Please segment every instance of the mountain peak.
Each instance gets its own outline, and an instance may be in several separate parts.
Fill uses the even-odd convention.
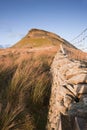
[[[32,29],[28,32],[27,36],[34,37],[41,37],[41,38],[45,37],[49,37],[56,38],[57,39],[61,37],[56,34],[48,31],[47,31],[39,29],[34,28]]]
[[[54,33],[47,31],[39,29],[34,28],[30,30],[27,35],[23,38],[17,43],[12,47],[17,47],[17,48],[21,47],[19,48],[24,47],[22,48],[26,47],[30,48],[39,47],[44,47],[55,46],[59,46],[61,44],[67,44],[65,45],[72,47],[70,46],[75,47],[68,42],[62,38],[58,35]]]

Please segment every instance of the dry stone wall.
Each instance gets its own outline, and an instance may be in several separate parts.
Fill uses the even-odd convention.
[[[79,104],[77,103],[85,99],[84,103],[86,104],[87,95],[86,97],[87,89],[87,65],[85,61],[85,63],[80,60],[73,60],[69,58],[67,54],[65,54],[63,48],[61,52],[58,51],[54,59],[51,67],[51,71],[53,79],[53,83],[52,86],[50,102],[49,111],[48,120],[47,129],[50,130],[72,130],[72,127],[68,126],[69,122],[67,122],[67,126],[69,127],[64,127],[64,129],[61,122],[61,115],[69,115],[69,113],[68,113],[72,106]],[[66,126],[66,124],[64,125]]]

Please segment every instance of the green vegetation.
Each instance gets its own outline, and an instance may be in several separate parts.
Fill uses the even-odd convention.
[[[36,47],[42,47],[49,46],[53,45],[53,43],[51,39],[47,38],[26,38],[28,37],[24,38],[15,45],[14,47],[31,47],[29,48]]]

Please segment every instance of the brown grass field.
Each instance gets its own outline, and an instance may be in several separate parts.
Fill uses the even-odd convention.
[[[47,31],[39,31],[37,36],[36,34],[37,30],[33,30],[20,41],[17,44],[10,48],[6,49],[0,49],[0,130],[45,130],[46,128],[47,119],[47,115],[49,107],[49,100],[51,91],[52,77],[50,71],[51,64],[55,55],[59,48],[61,43],[62,43],[70,47],[71,45],[62,39],[58,36],[54,34],[46,32]]]
[[[51,80],[52,82],[50,71],[50,66],[52,62],[54,56],[58,49],[57,47],[50,47],[46,48],[42,48],[30,50],[25,48],[26,49],[13,49],[13,48],[2,50],[0,52],[0,130],[34,130],[32,129],[39,130],[44,130],[46,126],[49,101],[51,86]]]

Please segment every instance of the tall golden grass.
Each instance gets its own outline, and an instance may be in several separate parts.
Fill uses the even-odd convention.
[[[14,55],[6,55],[5,57],[1,58],[0,67],[0,130],[45,130],[47,120],[47,116],[48,110],[49,101],[51,86],[51,81],[50,66],[55,53],[57,49],[56,50],[49,52],[51,51],[46,52],[28,53],[30,54],[27,53],[23,55],[20,54],[17,56],[13,54]]]

